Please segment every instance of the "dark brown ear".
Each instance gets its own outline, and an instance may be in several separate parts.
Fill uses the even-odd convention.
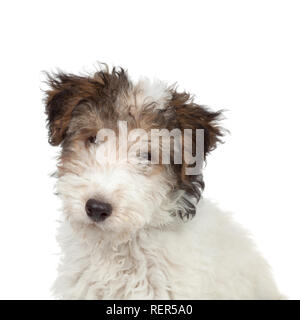
[[[222,118],[222,110],[214,112],[203,106],[197,104],[193,102],[193,100],[188,93],[177,93],[175,90],[172,95],[171,105],[175,108],[176,116],[178,122],[181,130],[188,129],[204,129],[204,158],[211,151],[215,149],[218,142],[222,142],[221,138],[223,135],[224,130],[220,127],[219,122]]]
[[[83,100],[89,100],[93,101],[99,95],[99,91],[104,83],[100,75],[97,78],[97,75],[92,78],[85,77],[81,77],[70,74],[59,73],[55,75],[48,75],[48,80],[47,82],[50,88],[46,93],[46,99],[45,99],[47,119],[47,123],[49,131],[49,143],[55,146],[60,144],[64,138],[67,130],[73,109]]]
[[[195,104],[189,94],[185,93],[178,93],[174,90],[172,93],[172,98],[170,102],[171,107],[175,110],[177,127],[183,132],[184,129],[192,129],[193,134],[192,137],[192,152],[196,151],[196,143],[200,143],[196,140],[196,129],[200,129],[204,130],[204,145],[202,149],[204,152],[204,161],[209,152],[216,148],[217,143],[220,142],[223,135],[223,129],[219,126],[219,121],[222,117],[222,111],[214,112],[205,107]],[[187,165],[183,158],[183,164],[175,166],[175,172],[177,176],[179,189],[185,190],[184,205],[185,211],[179,213],[181,217],[187,217],[194,216],[196,212],[196,206],[201,197],[201,192],[204,188],[204,183],[202,173],[202,171],[193,175],[187,175],[186,172]],[[199,142],[203,143],[203,139]]]

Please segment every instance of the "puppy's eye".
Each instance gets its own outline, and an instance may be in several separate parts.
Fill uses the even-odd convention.
[[[142,153],[141,156],[142,158],[150,162],[151,162],[151,152],[147,152],[149,153]]]
[[[96,140],[96,136],[91,136],[88,138],[88,142],[92,144],[95,144]]]

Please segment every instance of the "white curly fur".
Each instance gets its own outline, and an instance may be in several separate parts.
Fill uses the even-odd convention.
[[[243,228],[233,222],[229,213],[222,212],[211,202],[207,200],[201,200],[196,216],[190,221],[184,223],[178,219],[174,219],[173,224],[163,228],[146,226],[122,242],[107,234],[107,238],[98,236],[98,230],[92,230],[81,225],[71,227],[68,221],[63,222],[59,230],[59,242],[64,253],[62,263],[59,268],[59,274],[54,287],[56,295],[61,298],[70,299],[277,299],[281,297],[271,276],[268,265],[257,251]]]

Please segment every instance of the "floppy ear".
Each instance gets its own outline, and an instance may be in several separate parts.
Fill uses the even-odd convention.
[[[192,129],[193,131],[197,129],[204,129],[204,158],[211,151],[215,149],[218,142],[222,142],[221,138],[223,135],[223,129],[219,124],[219,122],[222,118],[222,110],[214,112],[203,106],[197,104],[193,102],[193,100],[188,93],[177,93],[175,90],[172,95],[171,105],[174,107],[176,115],[177,121],[181,130],[188,129]],[[193,143],[197,143],[194,140]],[[194,151],[194,145],[193,148]]]
[[[192,129],[192,145],[189,150],[194,153],[196,149],[196,144],[205,142],[202,149],[204,153],[203,156],[205,160],[208,153],[216,148],[217,143],[220,142],[223,135],[223,130],[218,123],[222,116],[222,110],[220,111],[214,112],[203,106],[194,103],[189,94],[185,93],[178,93],[173,90],[170,104],[175,112],[177,125],[182,132],[186,129]],[[197,174],[189,175],[186,174],[187,164],[183,158],[183,163],[175,168],[179,189],[185,190],[184,205],[185,211],[180,213],[181,218],[185,217],[194,216],[196,212],[196,206],[201,197],[201,192],[204,188],[204,183],[201,169]],[[204,141],[197,141],[195,133],[197,128],[204,130]]]
[[[47,124],[49,131],[49,143],[55,146],[60,144],[64,138],[70,121],[73,109],[83,100],[92,100],[99,95],[100,88],[103,84],[103,80],[100,76],[92,78],[81,77],[70,74],[59,73],[55,75],[47,75],[48,78],[47,82],[50,88],[46,93],[45,104],[46,104]]]

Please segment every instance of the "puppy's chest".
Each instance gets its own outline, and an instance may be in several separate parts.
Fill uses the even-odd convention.
[[[117,249],[103,247],[95,250],[85,257],[87,263],[84,267],[80,278],[78,278],[76,286],[84,288],[85,296],[90,299],[171,299],[171,290],[170,286],[171,280],[170,274],[168,274],[168,261],[164,254],[158,250],[154,250],[146,249],[136,243],[135,245],[122,247]]]

